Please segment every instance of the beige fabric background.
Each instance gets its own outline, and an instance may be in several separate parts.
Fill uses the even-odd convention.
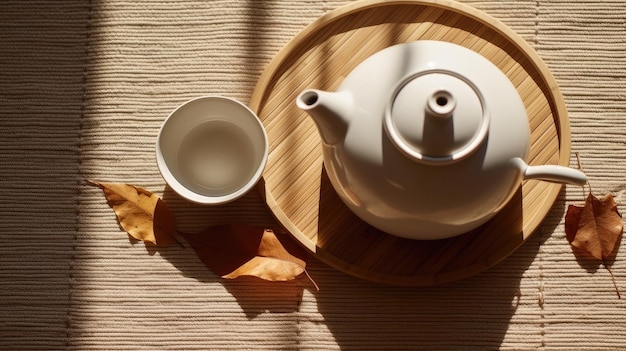
[[[174,107],[190,98],[206,94],[221,94],[247,101],[261,72],[278,50],[310,21],[350,1],[238,0],[194,1],[5,1],[0,2],[0,350],[70,349],[78,350],[241,349],[318,350],[322,349],[529,350],[617,350],[626,348],[626,302],[617,298],[606,270],[575,259],[564,236],[563,219],[567,205],[583,201],[581,188],[566,187],[548,217],[531,239],[510,257],[485,273],[444,287],[419,289],[389,287],[358,280],[312,259],[308,270],[322,289],[316,292],[308,282],[261,283],[256,280],[223,281],[206,269],[189,248],[174,247],[154,252],[131,242],[119,228],[100,191],[86,184],[85,179],[134,183],[162,195],[174,209],[181,227],[189,230],[235,221],[271,225],[272,219],[253,194],[220,209],[189,205],[166,188],[155,164],[153,144],[161,122]],[[465,1],[509,25],[531,43],[553,71],[569,106],[574,151],[579,152],[596,193],[614,192],[623,213],[626,203],[626,6],[624,0]],[[620,288],[626,296],[626,266],[623,246],[612,268]],[[235,211],[242,206],[253,207],[243,218]]]

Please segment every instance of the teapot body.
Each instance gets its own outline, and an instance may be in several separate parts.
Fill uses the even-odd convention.
[[[322,136],[324,165],[332,185],[346,205],[364,221],[381,230],[404,238],[426,240],[449,238],[476,228],[490,219],[519,191],[528,167],[525,162],[529,152],[530,128],[524,104],[509,78],[489,61],[477,53],[459,45],[437,41],[416,41],[387,48],[371,56],[355,68],[345,79],[336,92],[330,93],[309,89],[298,96],[298,105],[312,116]],[[587,178],[577,173],[572,176],[579,183]],[[556,169],[554,180],[559,181],[561,169]]]
[[[323,145],[324,163],[330,180],[340,197],[352,211],[365,221],[383,231],[411,239],[441,239],[464,233],[486,222],[501,209],[521,186],[522,171],[512,159],[526,159],[529,147],[530,130],[524,106],[511,82],[494,66],[474,52],[453,44],[429,41],[419,41],[388,48],[372,56],[360,64],[344,81],[337,91],[351,94],[351,119],[343,140],[336,143]],[[398,150],[385,127],[385,110],[391,102],[392,93],[400,80],[417,72],[452,72],[456,75],[461,74],[478,88],[490,115],[504,116],[504,118],[489,118],[488,132],[480,144],[467,157],[440,165],[418,161]]]

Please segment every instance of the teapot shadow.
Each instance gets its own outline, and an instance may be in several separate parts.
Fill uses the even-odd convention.
[[[407,287],[378,284],[355,278],[318,264],[311,265],[310,273],[321,287],[333,287],[314,292],[320,314],[324,317],[325,324],[333,334],[342,349],[381,349],[385,348],[402,349],[497,349],[501,347],[513,316],[521,304],[538,307],[537,295],[532,291],[524,296],[520,284],[521,280],[535,259],[541,246],[547,238],[543,233],[552,233],[558,222],[541,227],[506,259],[481,273],[453,282],[437,282],[435,278],[424,282],[437,284],[427,287]],[[340,206],[328,181],[323,173],[320,206],[320,228],[337,221]],[[379,235],[375,229],[359,223],[359,218],[346,222],[341,235],[352,235],[351,240],[373,240],[372,250],[385,245],[385,239],[371,239]],[[436,269],[445,269],[435,263],[444,251],[450,249],[456,254],[464,253],[448,240],[438,240],[427,243],[428,249],[413,251],[417,255],[426,255],[422,264],[434,265]],[[505,210],[520,214],[520,220],[510,225],[521,228],[521,189]],[[321,231],[318,240],[323,247],[332,250],[336,247],[332,233]],[[381,260],[380,256],[370,253],[369,257],[359,261],[358,265],[369,264],[369,270],[385,270],[384,266],[376,267],[372,262]],[[481,241],[480,232],[483,227],[458,239],[465,245]],[[411,247],[411,240],[400,239],[394,247],[401,250],[392,252],[394,256],[410,258],[401,248]],[[554,216],[563,215],[564,203],[561,195],[550,211]],[[341,254],[350,256],[363,246],[356,244]],[[356,235],[348,229],[355,225],[365,231],[364,235]],[[393,273],[403,274],[403,267],[399,267]],[[340,268],[344,270],[357,269],[348,265]],[[433,273],[429,268],[421,272]],[[353,273],[368,274],[357,270]],[[438,256],[433,250],[441,250]]]

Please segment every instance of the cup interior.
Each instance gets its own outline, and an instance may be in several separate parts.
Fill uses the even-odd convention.
[[[188,101],[172,112],[161,127],[156,146],[158,167],[169,186],[182,196],[194,202],[206,204],[218,204],[228,202],[240,197],[256,184],[261,176],[267,160],[268,150],[267,136],[260,120],[248,107],[233,99],[217,96],[205,96]]]

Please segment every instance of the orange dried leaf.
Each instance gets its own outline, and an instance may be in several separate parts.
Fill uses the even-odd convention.
[[[232,272],[221,277],[228,279],[234,279],[241,276],[254,276],[265,280],[274,281],[283,281],[295,279],[298,276],[304,272],[304,267],[295,263],[265,256],[255,256]]]
[[[307,253],[300,247],[286,234],[278,234],[270,230],[248,225],[237,224],[211,227],[194,234],[180,233],[189,243],[202,261],[210,270],[224,278],[233,279],[242,276],[252,276],[271,281],[283,281],[292,280],[304,273],[306,265],[304,258]]]
[[[611,257],[621,239],[623,231],[623,221],[621,215],[617,209],[617,205],[611,193],[599,198],[590,193],[586,199],[584,207],[569,205],[565,218],[565,229],[567,238],[571,245],[578,252],[594,258],[601,261],[606,264],[606,260]]]
[[[165,246],[175,242],[174,237],[176,233],[175,223],[173,215],[162,200],[156,195],[144,189],[127,184],[88,181],[92,184],[102,189],[109,205],[114,211],[117,217],[118,222],[121,228],[134,238],[153,245]]]

